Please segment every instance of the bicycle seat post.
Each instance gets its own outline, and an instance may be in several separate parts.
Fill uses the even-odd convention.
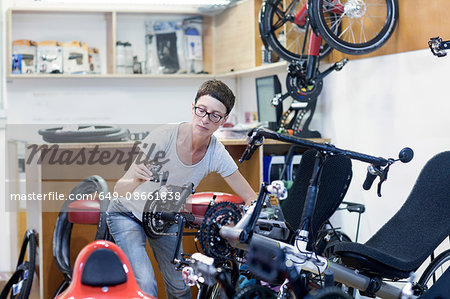
[[[309,239],[309,235],[317,197],[319,185],[319,181],[321,172],[321,166],[323,163],[323,159],[322,153],[318,151],[315,158],[315,162],[312,175],[308,189],[304,206],[302,216],[302,221],[296,235],[295,245],[301,253],[307,251],[307,246]]]

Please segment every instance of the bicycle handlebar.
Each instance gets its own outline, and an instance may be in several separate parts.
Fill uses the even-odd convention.
[[[353,151],[338,148],[331,144],[327,143],[318,143],[310,141],[294,136],[281,134],[264,128],[259,127],[251,130],[248,134],[250,138],[247,146],[239,161],[241,163],[245,160],[249,160],[258,146],[262,145],[264,138],[268,138],[302,146],[307,148],[311,148],[326,153],[338,154],[343,155],[351,159],[357,160],[371,164],[368,168],[366,179],[363,184],[363,187],[366,191],[370,189],[376,177],[380,176],[380,182],[378,185],[378,196],[381,196],[381,185],[387,178],[387,174],[390,165],[397,161],[400,161],[404,163],[411,161],[414,155],[413,150],[408,147],[402,149],[399,154],[399,158],[397,159],[377,157]]]
[[[285,142],[303,146],[308,148],[312,148],[321,151],[336,154],[341,154],[351,159],[353,159],[379,166],[385,166],[389,163],[388,159],[380,157],[376,157],[356,152],[338,148],[331,144],[325,143],[318,143],[310,141],[294,136],[281,134],[264,128],[257,128],[250,131],[248,135],[250,138],[247,148],[239,161],[249,160],[254,152],[256,147],[262,144],[264,137]]]

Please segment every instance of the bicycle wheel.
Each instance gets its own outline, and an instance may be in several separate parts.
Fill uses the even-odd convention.
[[[422,287],[424,291],[428,290],[450,266],[450,249],[448,249],[435,258],[426,269],[420,278],[418,284]]]
[[[354,55],[362,55],[373,51],[379,48],[387,41],[394,31],[398,16],[398,0],[310,0],[310,6],[309,10],[311,22],[323,38],[330,46],[343,53]],[[337,34],[335,29],[340,26],[340,29]],[[335,14],[339,16],[336,20]]]
[[[309,39],[312,32],[308,17],[305,16],[304,21],[295,23],[295,13],[301,11],[307,0],[294,0],[285,5],[283,0],[268,0],[263,2],[260,12],[259,19],[259,25],[260,35],[264,44],[268,44],[279,56],[289,62],[297,61],[306,59],[308,53],[309,43]],[[329,45],[322,41],[319,54],[320,59],[324,58],[330,53],[332,49]],[[286,44],[282,45],[278,38],[283,30],[285,34]]]

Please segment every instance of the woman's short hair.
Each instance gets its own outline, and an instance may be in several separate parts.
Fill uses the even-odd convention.
[[[205,82],[201,85],[199,89],[195,98],[195,104],[199,98],[203,96],[208,95],[218,100],[223,103],[227,110],[227,116],[231,111],[235,102],[235,97],[233,93],[227,85],[219,80],[213,79]]]

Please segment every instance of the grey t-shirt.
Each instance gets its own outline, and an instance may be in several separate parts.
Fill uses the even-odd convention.
[[[218,172],[222,177],[226,177],[234,173],[238,168],[236,164],[224,146],[212,135],[207,151],[201,161],[193,165],[187,165],[180,160],[177,153],[176,143],[178,134],[178,128],[180,124],[161,125],[152,130],[150,134],[143,140],[140,146],[141,150],[151,161],[155,161],[152,166],[161,174],[165,171],[168,171],[168,177],[166,185],[181,186],[192,183],[195,189],[203,178],[211,172]],[[123,206],[132,212],[138,219],[142,220],[142,214],[145,204],[147,195],[157,190],[162,184],[151,180],[140,184],[134,191],[119,199]],[[191,146],[189,143],[185,146]]]

